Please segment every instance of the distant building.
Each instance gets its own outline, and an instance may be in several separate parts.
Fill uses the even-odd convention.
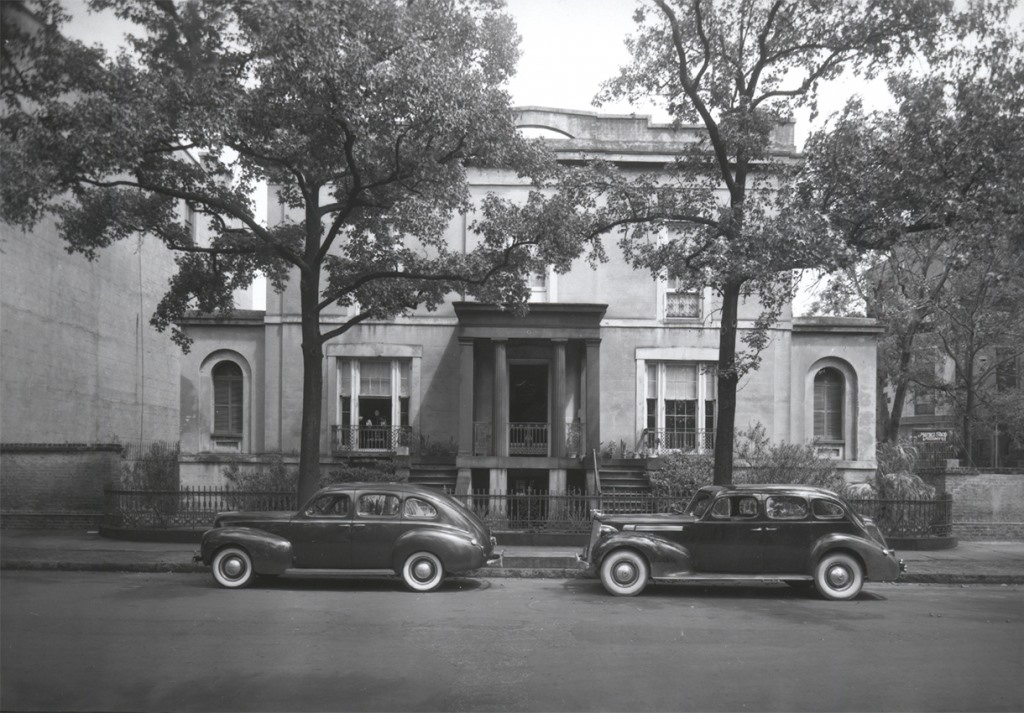
[[[325,345],[323,417],[320,448],[324,469],[350,459],[377,455],[396,458],[414,479],[456,489],[501,492],[524,489],[593,491],[598,461],[641,470],[642,458],[670,451],[710,452],[717,419],[715,380],[706,369],[718,360],[718,304],[710,290],[687,292],[670,279],[657,280],[630,268],[613,248],[610,261],[594,270],[582,264],[564,275],[535,274],[530,314],[522,318],[456,296],[436,312],[360,325]],[[290,288],[282,294],[268,294],[266,312],[240,311],[229,317],[198,315],[181,326],[194,341],[191,353],[181,359],[182,480],[191,485],[220,484],[225,462],[260,463],[268,453],[298,460],[302,390],[298,293]],[[740,430],[760,422],[774,441],[812,443],[852,479],[864,478],[875,469],[876,342],[880,330],[872,319],[794,318],[788,310],[776,326],[759,369],[741,381],[736,425]],[[666,163],[683,143],[695,141],[700,129],[652,125],[645,117],[610,116],[544,109],[522,109],[519,126],[545,129],[561,137],[549,141],[563,161],[594,154],[644,171]],[[472,172],[472,195],[525,196],[526,186],[514,176],[496,169]],[[448,229],[452,246],[464,246],[474,239],[460,217]],[[793,153],[791,124],[776,132],[777,149]],[[750,327],[759,312],[758,304],[741,305],[741,327]],[[269,223],[282,221],[285,211],[271,193]],[[346,316],[326,314],[326,322]]]

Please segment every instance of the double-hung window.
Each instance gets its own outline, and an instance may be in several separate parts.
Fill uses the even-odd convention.
[[[393,450],[408,443],[401,443],[409,423],[410,359],[375,359],[338,359],[340,393],[339,398],[341,447],[366,450]]]
[[[646,367],[646,396],[645,405],[646,415],[645,445],[649,451],[676,450],[701,452],[713,448],[713,437],[715,425],[715,380],[711,369],[699,363],[671,362],[647,362]]]

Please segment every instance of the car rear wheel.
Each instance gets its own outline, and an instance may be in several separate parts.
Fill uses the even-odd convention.
[[[639,594],[646,586],[649,575],[649,568],[645,559],[637,552],[625,548],[611,552],[603,561],[600,572],[602,584],[609,593],[618,596],[633,596]]]
[[[242,588],[248,586],[253,580],[255,576],[251,558],[246,551],[238,547],[227,547],[217,552],[213,558],[211,568],[214,579],[222,586],[228,588]]]
[[[424,551],[412,554],[406,560],[402,568],[401,575],[406,586],[413,591],[422,592],[432,591],[439,587],[444,578],[444,570],[440,559],[432,553]]]
[[[862,567],[856,559],[846,553],[833,553],[825,556],[818,564],[815,570],[814,582],[817,589],[824,598],[835,600],[848,600],[854,598],[861,591],[864,579]]]

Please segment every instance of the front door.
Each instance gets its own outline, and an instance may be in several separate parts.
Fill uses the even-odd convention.
[[[548,409],[548,365],[543,363],[511,363],[509,369],[509,455],[548,455],[549,430]]]

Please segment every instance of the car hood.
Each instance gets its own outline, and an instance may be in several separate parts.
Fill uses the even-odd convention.
[[[273,523],[290,521],[294,516],[294,512],[288,511],[252,512],[231,511],[218,513],[214,521],[214,527],[240,526],[258,526]]]
[[[630,525],[669,525],[693,523],[698,519],[691,515],[668,513],[640,514],[602,514],[596,516],[601,522],[621,528]]]

